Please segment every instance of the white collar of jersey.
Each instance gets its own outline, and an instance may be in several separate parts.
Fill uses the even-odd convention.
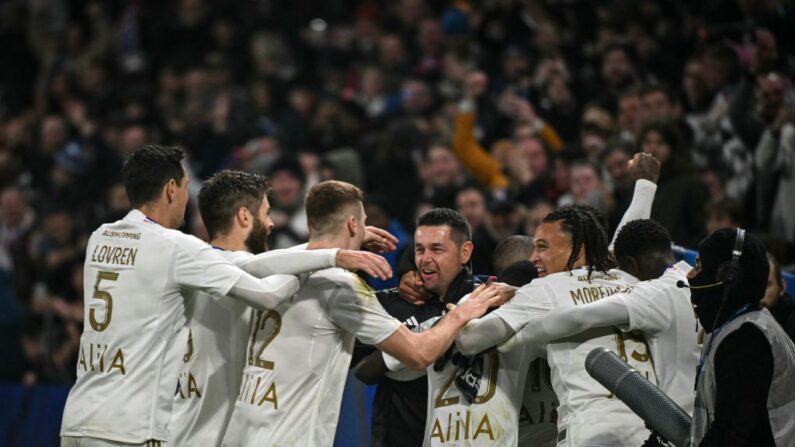
[[[137,209],[132,209],[124,218],[123,220],[128,221],[140,223],[144,222],[157,224],[157,223],[148,218],[144,213]]]
[[[609,269],[609,273],[620,277],[624,280],[629,284],[633,286],[641,281],[633,275],[629,274],[629,273],[619,269]]]
[[[686,261],[682,260],[673,265],[671,268],[677,270],[677,271],[685,276],[691,271],[693,267],[689,264]]]

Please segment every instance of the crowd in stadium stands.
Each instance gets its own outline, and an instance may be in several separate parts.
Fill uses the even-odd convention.
[[[333,177],[364,187],[369,223],[388,229],[408,244],[416,217],[433,206],[459,209],[474,229],[474,273],[491,275],[491,251],[508,235],[533,233],[541,218],[558,205],[584,202],[602,209],[615,227],[631,198],[633,182],[625,167],[636,151],[651,153],[663,164],[652,216],[667,228],[676,244],[691,248],[715,228],[742,225],[763,238],[786,272],[795,262],[795,93],[791,81],[795,66],[795,5],[794,1],[510,0],[469,1],[411,0],[247,0],[103,1],[9,0],[0,2],[0,338],[0,378],[35,383],[73,381],[83,310],[83,262],[86,237],[101,223],[121,218],[129,207],[119,176],[124,157],[145,143],[180,145],[187,151],[194,195],[203,179],[223,168],[238,168],[268,175],[273,182],[272,215],[276,226],[270,248],[281,248],[307,240],[303,198],[308,186]],[[207,237],[193,202],[184,231]]]

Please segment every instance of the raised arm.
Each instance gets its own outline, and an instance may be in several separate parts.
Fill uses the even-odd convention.
[[[609,246],[609,249],[612,253],[615,240],[622,227],[627,223],[634,220],[643,219],[648,219],[651,215],[651,210],[657,188],[656,184],[659,178],[660,168],[660,163],[651,154],[638,153],[628,163],[628,167],[630,174],[636,181],[632,199],[630,204],[617,227]]]

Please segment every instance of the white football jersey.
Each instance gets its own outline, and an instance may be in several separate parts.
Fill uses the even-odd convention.
[[[519,418],[519,447],[551,447],[557,445],[557,426],[558,414],[557,409],[559,405],[557,397],[552,386],[551,371],[545,358],[537,358],[532,361],[527,369],[527,376],[525,381]]]
[[[628,327],[621,328],[631,331],[642,331],[646,336],[658,382],[658,387],[688,413],[692,415],[695,396],[694,386],[696,371],[700,356],[701,348],[697,341],[700,330],[690,299],[690,289],[676,287],[678,280],[687,283],[686,276],[692,267],[683,260],[669,269],[658,279],[636,283],[630,293],[620,293],[607,299],[619,299],[626,307],[629,317]]]
[[[455,383],[459,373],[458,368],[450,358],[438,372],[433,363],[424,371],[428,379],[427,413],[423,443],[423,447],[452,446],[516,446],[520,438],[520,423],[529,426],[531,422],[529,414],[523,414],[523,390],[528,373],[528,367],[536,356],[519,335],[498,347],[490,349],[480,354],[483,360],[483,368],[477,395],[469,404]],[[384,362],[390,371],[421,374],[422,371],[407,369],[395,358],[383,353]],[[429,329],[441,316],[425,321],[417,328],[421,331]],[[469,299],[468,295],[461,299],[460,303]],[[457,352],[455,345],[450,348]]]
[[[522,403],[522,393],[527,375],[527,368],[533,358],[526,346],[517,336],[500,346],[480,354],[483,359],[483,367],[479,391],[470,405],[455,384],[459,369],[449,360],[438,373],[431,365],[427,370],[429,387],[428,404],[424,442],[424,447],[451,446],[516,446],[518,442],[520,410]]]
[[[552,384],[560,403],[558,410],[558,445],[619,446],[639,446],[649,437],[643,421],[624,404],[587,374],[584,365],[587,356],[594,348],[606,348],[615,352],[656,385],[656,378],[646,343],[640,336],[622,332],[616,329],[596,329],[579,335],[550,343],[546,346],[547,358],[552,374]],[[596,272],[588,280],[586,267],[567,272],[561,272],[537,279],[519,290],[513,300],[494,312],[518,333],[529,320],[540,317],[555,307],[572,307],[586,304],[629,289],[635,279],[623,272],[614,270],[607,274]]]
[[[198,292],[185,299],[185,304],[189,335],[186,351],[182,357],[178,391],[175,397],[169,429],[168,444],[177,446],[202,445],[210,446],[219,445],[234,407],[235,397],[241,381],[249,330],[248,325],[251,308],[241,301],[227,297],[215,300],[208,298],[204,292]],[[221,251],[221,255],[238,266],[254,255],[241,251]]]
[[[186,322],[183,296],[196,291],[203,291],[218,297],[226,295],[243,273],[203,241],[175,230],[167,229],[151,221],[138,210],[133,210],[122,220],[102,226],[92,234],[88,242],[84,273],[85,291],[85,326],[81,338],[76,382],[69,394],[64,411],[61,436],[90,437],[129,443],[142,443],[149,440],[167,440],[167,429],[182,356],[187,340],[176,336]],[[285,280],[297,288],[297,279],[285,276]]]
[[[183,356],[183,361],[169,429],[170,435],[169,444],[181,446],[204,445],[220,445],[234,406],[236,395],[239,389],[243,371],[252,309],[242,302],[228,297],[215,300],[208,299],[203,292],[198,292],[185,300],[189,334],[187,351]],[[223,256],[236,265],[256,276],[270,276],[276,272],[294,274],[334,266],[337,249],[304,251],[301,246],[286,250],[273,250],[256,256],[244,251],[219,251]]]
[[[333,267],[311,274],[294,297],[271,311],[253,313],[243,377],[234,410],[222,445],[231,446],[331,446],[334,440],[343,390],[356,337],[366,344],[379,344],[398,330],[401,323],[387,314],[376,298],[374,291],[352,272]]]

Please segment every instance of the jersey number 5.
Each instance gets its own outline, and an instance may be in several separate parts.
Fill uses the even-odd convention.
[[[263,351],[275,338],[280,332],[282,320],[281,315],[276,311],[270,310],[266,312],[257,310],[253,316],[254,322],[251,333],[251,339],[249,345],[248,364],[254,366],[266,369],[274,369],[274,362],[262,358]],[[267,334],[256,352],[256,357],[254,354],[257,344],[257,337],[258,333],[264,331],[268,325],[268,320],[273,322],[270,328],[270,332]]]
[[[96,280],[93,291],[93,298],[101,300],[105,302],[105,318],[101,322],[97,322],[95,313],[96,309],[92,307],[89,312],[89,321],[92,328],[96,331],[100,332],[105,330],[109,325],[112,319],[113,301],[111,294],[107,291],[98,289],[102,280],[115,281],[118,279],[119,273],[103,271],[98,271]]]

